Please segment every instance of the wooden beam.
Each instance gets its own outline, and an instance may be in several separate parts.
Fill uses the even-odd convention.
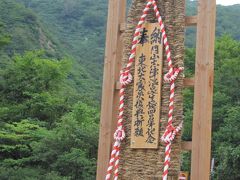
[[[213,84],[214,68],[214,48],[215,32],[216,10],[216,0],[198,0],[198,16],[197,37],[196,54],[195,77],[194,105],[193,120],[192,152],[191,175],[191,179],[196,180],[208,180],[210,177],[210,170],[211,148],[211,137],[212,115]]]
[[[102,93],[101,112],[100,127],[99,142],[98,151],[97,174],[97,180],[105,179],[106,172],[110,155],[111,148],[112,144],[114,130],[116,125],[115,121],[117,109],[118,100],[118,96],[115,90],[115,83],[119,77],[119,73],[121,66],[122,44],[122,37],[119,28],[120,24],[124,22],[126,17],[125,18],[126,10],[126,0],[109,0],[108,11],[108,18],[106,38],[106,43],[104,65],[103,88]]]
[[[191,151],[192,149],[192,142],[190,141],[182,141],[181,144],[181,149],[184,151]]]
[[[184,79],[183,83],[184,87],[194,87],[194,81],[195,83],[194,78],[184,78]]]
[[[185,26],[196,26],[197,24],[197,16],[186,16],[185,19]]]
[[[121,23],[119,27],[119,30],[122,34],[126,29],[126,23]]]
[[[116,81],[115,85],[115,89],[118,90],[120,90],[121,86],[120,82],[118,81]]]

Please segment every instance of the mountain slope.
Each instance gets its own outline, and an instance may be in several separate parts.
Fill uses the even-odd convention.
[[[5,47],[4,51],[10,56],[14,53],[21,53],[26,50],[30,50],[43,49],[53,56],[57,56],[57,50],[59,46],[51,37],[46,30],[38,20],[37,16],[29,9],[24,8],[21,4],[18,4],[13,1],[2,0],[0,3],[0,21],[5,25],[5,30],[11,37],[11,43]]]
[[[91,75],[94,79],[101,80],[102,74],[103,57],[105,42],[105,28],[107,12],[107,0],[97,0],[93,1],[85,0],[57,0],[53,1],[45,0],[18,0],[16,1],[21,2],[28,8],[34,10],[51,31],[54,36],[59,40],[66,51],[70,54],[76,59],[78,63],[82,64]]]
[[[4,25],[4,31],[11,36],[11,40],[9,44],[2,49],[0,57],[1,59],[1,66],[8,62],[8,59],[17,53],[22,54],[26,51],[44,49],[47,56],[57,58],[55,59],[60,59],[64,57],[67,57],[72,60],[73,68],[71,74],[69,75],[69,79],[68,83],[85,99],[93,99],[90,101],[95,101],[99,102],[100,92],[100,80],[92,78],[85,68],[78,60],[74,60],[74,57],[71,52],[66,49],[64,42],[61,38],[62,34],[56,35],[55,31],[48,27],[48,24],[42,21],[34,11],[30,9],[25,7],[23,4],[19,3],[14,0],[2,0],[0,3],[0,20]]]
[[[56,0],[52,1],[46,0],[16,0],[22,3],[27,7],[31,9],[38,14],[38,15],[51,31],[54,35],[61,43],[66,51],[76,59],[78,63],[82,64],[93,78],[100,81],[102,76],[103,56],[104,52],[105,28],[107,12],[107,0],[98,0],[94,1],[84,0]],[[235,39],[240,40],[240,31],[238,27],[240,27],[240,14],[238,13],[240,10],[240,5],[228,6],[221,6],[217,5],[217,22],[216,35],[220,36],[225,33],[231,34]],[[189,47],[194,47],[195,45],[196,28],[191,27],[187,29],[186,35],[186,45]],[[197,2],[188,0],[186,1],[187,7],[187,15],[195,15],[197,11]],[[127,4],[131,4],[129,0]]]
[[[57,179],[61,180],[72,179],[95,179],[95,164],[96,164],[99,115],[99,109],[91,108],[99,104],[100,98],[104,47],[106,17],[107,11],[107,0],[0,0],[0,73],[5,76],[0,76],[0,94],[2,98],[0,110],[0,135],[1,139],[0,146],[0,179]],[[239,104],[240,100],[239,85],[240,70],[239,63],[240,53],[239,33],[239,6],[222,7],[218,5],[217,33],[218,37],[226,32],[230,33],[236,40],[226,36],[217,39],[216,43],[215,70],[215,86],[213,121],[213,147],[212,154],[216,161],[215,173],[216,179],[239,179],[239,151],[239,136],[235,136],[238,132],[240,112]],[[192,88],[183,90],[185,102],[184,106],[185,125],[183,136],[184,140],[191,140],[193,93]],[[186,73],[190,78],[193,73],[194,67],[195,52],[193,48],[187,48],[185,61]],[[42,57],[33,52],[13,58],[14,53],[24,54],[27,50],[44,49],[47,53]],[[72,59],[73,69],[70,75],[65,73],[68,65],[59,61],[65,56],[69,57],[65,60]],[[187,1],[187,15],[196,15],[196,2]],[[190,47],[194,46],[194,27],[191,31],[187,31],[186,44]],[[186,160],[183,165],[184,170],[188,170],[190,162]],[[12,40],[9,45],[3,46],[8,40],[8,34]],[[50,92],[49,83],[53,81],[52,88]],[[5,25],[4,30],[1,24]]]
[[[225,34],[227,34],[231,35],[234,39],[239,40],[240,40],[240,31],[239,26],[240,28],[240,23],[239,18],[240,20],[240,13],[239,15],[240,9],[240,5],[225,6],[217,5],[216,26],[216,36],[219,37]],[[188,27],[186,33],[186,37],[185,41],[187,47],[195,47],[196,41],[196,27]],[[197,13],[197,1],[193,1],[187,0],[187,4],[186,11],[187,15],[196,15]]]
[[[7,51],[11,53],[20,51],[24,49],[41,48],[43,46],[50,52],[58,56],[66,55],[72,57],[74,69],[71,78],[72,86],[81,93],[98,101],[100,100],[101,85],[105,42],[105,31],[107,12],[107,0],[98,0],[94,1],[84,0],[56,0],[52,1],[46,0],[13,0],[9,1],[3,0],[2,13],[1,12],[2,19],[6,19],[7,25],[10,22],[6,16],[7,12],[6,4],[13,3],[14,1],[19,3],[18,6],[22,4],[26,7],[24,11],[28,11],[27,15],[22,21],[30,26],[30,27],[24,30],[18,30],[17,22],[13,23],[16,32],[11,32],[19,37],[12,42],[11,48]],[[232,6],[217,6],[217,22],[216,35],[220,36],[226,33],[231,34],[235,39],[240,40],[240,32],[239,28],[240,24],[239,17],[240,5],[236,5]],[[187,47],[195,47],[196,32],[196,28],[192,27],[187,28],[185,41]],[[187,15],[195,15],[197,3],[194,1],[187,0]],[[37,28],[33,23],[37,20],[45,28]],[[33,46],[31,42],[35,39],[39,41]],[[35,35],[35,37],[30,35],[28,34],[31,33]],[[45,34],[45,36],[42,35],[40,39],[40,34]],[[52,49],[56,49],[55,53]],[[28,37],[33,37],[25,40]]]

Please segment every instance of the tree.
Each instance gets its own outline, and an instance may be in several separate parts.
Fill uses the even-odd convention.
[[[53,170],[57,172],[63,176],[71,177],[71,179],[95,179],[96,157],[97,152],[98,130],[97,119],[98,121],[98,114],[96,110],[82,103],[77,103],[74,107],[72,111],[64,116],[58,124],[57,127],[50,131],[49,135],[44,138],[41,141],[32,143],[33,151],[32,163],[40,166],[45,169],[49,169]]]
[[[216,151],[217,167],[217,173],[216,175],[218,180],[226,180],[224,179],[233,180],[240,179],[239,169],[240,169],[240,132],[239,130],[240,126],[240,106],[236,106],[238,107],[231,107],[228,111],[225,119],[224,120],[224,124],[220,127],[219,131],[214,134],[214,139],[215,137],[214,144]]]
[[[68,95],[70,88],[64,84],[68,74],[69,64],[68,60],[57,60],[45,58],[43,52],[38,51],[36,52],[29,52],[21,56],[15,56],[11,63],[7,65],[6,69],[2,70],[2,76],[0,96],[2,97],[0,116],[3,120],[0,124],[0,179],[16,179],[19,177],[29,179],[57,179],[61,180],[74,179],[95,179],[96,160],[98,135],[98,122],[99,116],[97,110],[81,102],[79,102],[74,105],[70,105],[70,102],[74,102]]]
[[[68,105],[65,98],[58,95],[64,85],[64,82],[67,76],[70,66],[69,61],[65,60],[58,61],[60,60],[49,59],[45,58],[43,52],[39,51],[34,52],[29,52],[22,56],[15,56],[11,63],[2,71],[2,75],[3,79],[0,85],[0,96],[2,100],[0,114],[0,118],[6,121],[18,121],[27,118],[36,119],[47,122],[50,126],[69,109]]]
[[[240,42],[232,39],[230,36],[226,35],[216,40],[215,53],[215,75],[214,88],[213,111],[213,124],[212,128],[214,136],[213,141],[212,155],[217,162],[215,176],[218,179],[239,179],[238,171],[239,169],[239,157],[240,153],[239,148],[239,138],[240,136],[238,130],[240,128],[239,123],[239,115],[240,95],[239,91],[240,81]],[[183,89],[184,101],[184,113],[185,117],[183,133],[183,140],[191,140],[192,135],[193,101],[193,89]],[[186,65],[185,72],[186,76],[190,77],[194,74],[195,50],[193,49],[186,49],[185,67]],[[183,156],[183,170],[190,170],[190,154],[186,152]]]
[[[10,35],[8,35],[4,30],[5,26],[1,21],[0,24],[0,48],[4,46],[5,45],[9,44],[11,39]]]
[[[0,152],[1,166],[7,168],[22,167],[28,163],[29,159],[29,157],[32,153],[32,148],[30,144],[34,141],[39,141],[42,137],[47,136],[48,131],[44,128],[40,127],[37,123],[38,122],[30,122],[30,120],[23,120],[19,122],[9,123],[5,123],[1,126],[0,135],[0,140],[1,138],[0,145]]]

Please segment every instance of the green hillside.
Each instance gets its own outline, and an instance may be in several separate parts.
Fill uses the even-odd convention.
[[[4,48],[4,52],[11,56],[14,53],[21,53],[27,50],[43,49],[47,51],[47,53],[53,56],[59,56],[58,52],[59,46],[57,42],[55,42],[46,30],[44,26],[40,23],[37,16],[29,9],[24,8],[21,4],[18,4],[13,1],[4,1],[4,0],[0,2],[0,21],[4,24],[5,32],[11,35],[11,43]]]
[[[32,9],[46,26],[53,38],[57,39],[61,46],[67,54],[72,56],[75,62],[85,68],[85,71],[89,74],[91,81],[87,81],[86,83],[80,82],[76,77],[74,78],[77,85],[86,88],[83,86],[88,86],[91,91],[91,96],[94,92],[96,94],[95,98],[99,99],[101,90],[101,86],[105,40],[105,33],[107,10],[107,0],[98,0],[94,1],[84,0],[51,0],[53,1],[45,0],[15,0],[24,4],[27,9]],[[220,36],[226,33],[230,34],[235,39],[240,40],[239,34],[240,34],[238,27],[240,26],[240,15],[238,12],[240,9],[240,5],[236,5],[231,7],[217,6],[217,22],[216,35]],[[194,47],[195,45],[196,28],[188,28],[186,34],[186,46],[190,47]],[[195,15],[197,2],[187,0],[187,15]],[[83,71],[77,70],[76,74]],[[128,1],[129,5],[130,1]]]
[[[99,118],[99,112],[105,41],[105,32],[107,12],[107,0],[0,0],[0,138],[0,180],[17,180],[21,179],[36,180],[73,180],[77,179],[90,180],[95,179]],[[217,5],[217,19],[215,59],[215,70],[212,155],[215,159],[216,164],[211,179],[222,180],[239,180],[240,158],[240,137],[239,133],[240,115],[240,95],[239,91],[240,81],[240,29],[240,5],[226,7]],[[186,34],[185,74],[190,77],[194,75],[195,43],[195,28],[188,28]],[[184,105],[185,125],[183,135],[183,140],[191,140],[191,135],[193,96],[193,89],[185,89],[183,92],[185,101]],[[196,2],[187,0],[187,15],[196,15]],[[189,153],[184,153],[183,158],[182,170],[190,170]]]
[[[99,78],[98,74],[102,71],[98,71],[102,66],[102,61],[105,36],[105,29],[107,10],[107,0],[87,1],[89,0],[56,0],[52,1],[44,0],[16,0],[24,3],[26,7],[34,10],[42,19],[56,36],[63,44],[67,51],[71,53],[78,61],[86,65],[87,69],[95,78]],[[240,40],[239,30],[240,24],[240,14],[238,13],[240,10],[240,5],[228,6],[223,6],[217,5],[217,20],[216,35],[220,36],[226,33],[231,35],[235,39]],[[190,47],[196,46],[195,45],[195,28],[189,28],[186,34],[186,45]],[[188,0],[186,9],[187,15],[197,15],[197,2]],[[84,52],[94,50],[94,51],[89,61],[85,60],[90,58]],[[96,67],[97,72],[92,73],[92,68]],[[130,1],[128,1],[129,5]]]
[[[216,36],[219,37],[225,34],[227,34],[231,35],[234,39],[239,40],[240,40],[240,32],[239,28],[240,26],[240,20],[239,22],[240,16],[239,12],[240,10],[240,5],[226,6],[217,5],[216,32]],[[196,43],[196,27],[189,27],[188,29],[187,27],[186,38],[186,46],[191,47],[195,47]],[[192,1],[188,0],[186,9],[187,15],[196,15],[197,13],[197,1]]]
[[[39,17],[35,12],[14,0],[1,0],[0,5],[0,106],[0,180],[13,180],[26,179],[33,180],[46,179],[53,180],[82,179],[87,176],[89,180],[95,178],[95,169],[97,142],[98,136],[99,106],[100,94],[99,87],[100,81],[92,78],[82,65],[75,60],[71,53],[67,52],[64,47],[55,35]]]
[[[60,42],[66,51],[74,57],[78,63],[82,64],[91,75],[95,79],[101,80],[102,74],[103,55],[104,51],[105,41],[105,30],[107,10],[107,0],[97,0],[93,1],[85,0],[56,0],[52,1],[46,0],[18,0],[19,2],[23,2],[27,8],[34,10],[51,31],[54,35]]]
[[[34,50],[39,49],[44,49],[46,55],[50,57],[54,57],[58,59],[64,57],[68,57],[72,59],[73,67],[71,72],[69,76],[71,85],[77,91],[82,94],[89,99],[96,100],[99,102],[100,91],[100,87],[101,81],[97,78],[93,78],[86,69],[86,64],[82,64],[82,63],[75,59],[74,55],[70,52],[66,48],[63,42],[66,42],[60,38],[65,35],[60,34],[57,36],[55,31],[51,31],[51,26],[41,20],[37,14],[30,9],[24,7],[24,5],[17,3],[13,0],[4,0],[0,2],[0,20],[4,25],[4,31],[11,36],[11,42],[3,48],[1,56],[6,56],[5,60],[6,62],[8,57],[12,57],[16,52],[21,54],[26,51]],[[99,66],[96,71],[100,74]],[[91,95],[91,99],[89,95]]]

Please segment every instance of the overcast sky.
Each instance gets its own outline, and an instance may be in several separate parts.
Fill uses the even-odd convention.
[[[240,0],[216,0],[217,2],[217,4],[226,5],[240,4]]]

